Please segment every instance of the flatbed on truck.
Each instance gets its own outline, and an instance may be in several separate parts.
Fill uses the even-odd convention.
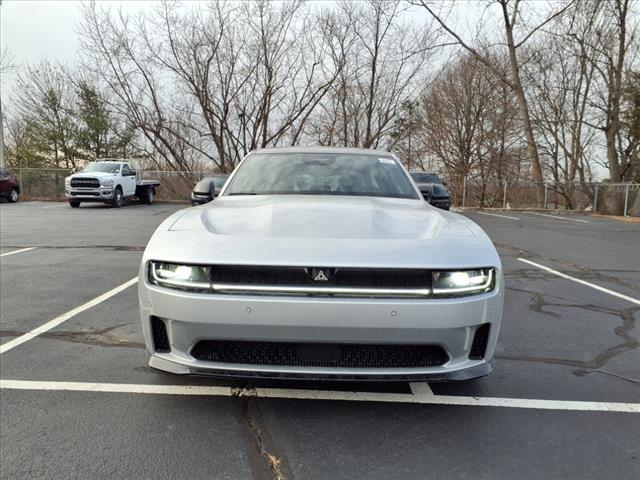
[[[102,159],[89,163],[81,172],[75,173],[65,179],[65,195],[71,207],[76,208],[85,202],[97,202],[109,204],[119,208],[124,205],[125,200],[137,198],[141,203],[150,204],[154,202],[156,189],[161,183],[157,180],[142,180],[140,170],[135,162],[122,159]]]

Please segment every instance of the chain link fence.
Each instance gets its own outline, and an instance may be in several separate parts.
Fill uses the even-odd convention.
[[[73,173],[73,169],[55,168],[11,168],[12,173],[20,180],[21,190],[21,199],[26,200],[65,200],[65,178]],[[199,172],[151,171],[142,171],[142,180],[159,180],[161,185],[156,192],[156,199],[160,201],[189,201],[191,191],[196,182],[208,175],[215,175],[215,173],[203,171]]]
[[[468,208],[524,209],[539,208],[554,210],[572,210],[605,214],[632,216],[640,216],[640,184],[636,183],[566,183],[500,182],[488,182],[464,179],[462,185],[452,186],[450,190],[452,205]],[[540,194],[540,202],[537,201]]]
[[[573,183],[569,184],[548,182],[543,184],[537,184],[530,182],[501,182],[464,179],[463,182],[449,183],[452,207],[479,208],[525,209],[538,207],[537,196],[540,191],[542,208],[553,210],[572,210],[640,217],[640,183]],[[22,198],[28,200],[64,200],[64,178],[72,173],[71,169],[13,168],[13,173],[19,178],[22,188]],[[159,180],[161,184],[156,193],[157,201],[189,201],[191,191],[195,183],[205,176],[216,174],[208,171],[192,172],[160,171],[143,171],[143,179]]]

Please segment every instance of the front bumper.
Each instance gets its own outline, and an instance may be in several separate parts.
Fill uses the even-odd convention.
[[[142,325],[146,346],[151,355],[149,366],[172,373],[240,377],[370,380],[462,380],[487,375],[490,370],[501,321],[503,300],[503,280],[500,274],[493,292],[470,297],[443,299],[368,299],[317,297],[279,297],[192,293],[168,289],[149,284],[142,275],[139,282],[139,295]],[[190,353],[199,340],[243,340],[275,342],[405,344],[428,344],[442,346],[450,358],[441,366],[413,368],[350,368],[231,364],[197,360]],[[152,315],[164,320],[170,345],[168,353],[154,351],[151,323]],[[469,359],[470,351],[476,329],[486,323],[492,324],[484,357],[479,359]]]
[[[107,202],[113,200],[115,189],[114,187],[86,188],[65,187],[65,195],[68,201],[95,202]]]

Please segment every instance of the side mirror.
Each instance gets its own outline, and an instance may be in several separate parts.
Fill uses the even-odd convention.
[[[135,176],[137,173],[137,171],[132,169],[131,171],[130,169],[130,176]]]
[[[217,194],[214,182],[211,182],[210,185],[210,197],[209,201],[211,201],[215,199],[216,196],[217,198],[218,192]]]
[[[443,186],[447,186],[449,184],[447,182],[443,181],[442,184]]]

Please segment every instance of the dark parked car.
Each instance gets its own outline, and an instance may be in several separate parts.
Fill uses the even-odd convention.
[[[448,211],[450,207],[450,198],[449,193],[444,183],[437,174],[428,172],[411,172],[410,174],[417,185],[425,200],[434,206]]]
[[[20,184],[18,180],[8,169],[4,168],[0,168],[0,198],[7,198],[9,202],[17,202],[18,199],[21,192]]]
[[[229,175],[214,175],[204,177],[201,181],[197,182],[194,187],[191,194],[191,201],[192,205],[199,205],[210,202],[217,196],[219,191],[224,185]]]

